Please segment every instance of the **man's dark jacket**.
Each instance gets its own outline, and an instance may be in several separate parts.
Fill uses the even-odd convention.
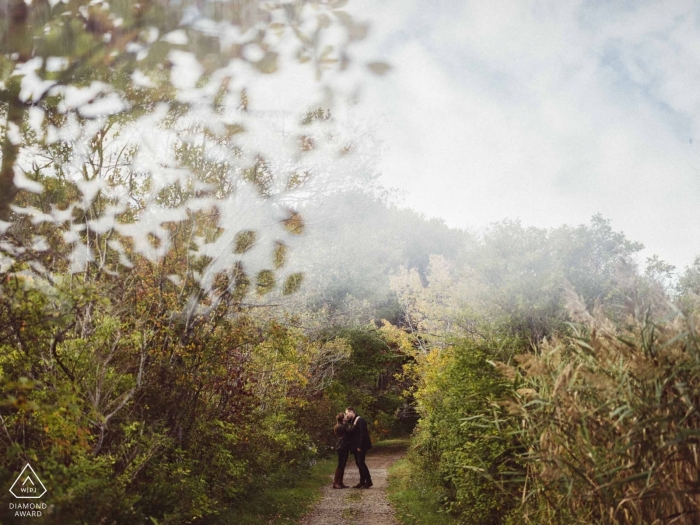
[[[373,447],[372,445],[366,420],[360,416],[356,416],[353,425],[352,435],[353,441],[351,452],[356,452],[358,448],[365,452]]]

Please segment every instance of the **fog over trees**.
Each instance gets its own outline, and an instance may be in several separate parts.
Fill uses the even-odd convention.
[[[361,107],[364,85],[392,74],[392,64],[360,51],[371,25],[341,0],[258,1],[5,0],[0,3],[0,481],[0,522],[22,523],[9,488],[28,462],[48,489],[38,524],[292,523],[306,507],[285,504],[276,491],[309,490],[309,473],[333,453],[335,415],[353,405],[367,420],[373,441],[408,439],[406,494],[393,501],[405,523],[534,524],[696,524],[700,503],[698,450],[700,254],[688,268],[675,268],[661,256],[642,256],[643,245],[598,213],[584,223],[539,228],[508,216],[483,228],[456,228],[404,205],[401,188],[389,186],[380,171],[385,148]],[[428,511],[417,517],[401,510],[410,498]]]

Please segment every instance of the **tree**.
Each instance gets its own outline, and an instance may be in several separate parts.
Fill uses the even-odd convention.
[[[305,225],[298,203],[323,194],[334,184],[350,184],[354,135],[338,128],[330,113],[347,96],[336,80],[355,67],[348,50],[367,30],[340,9],[345,0],[286,2],[168,2],[8,1],[0,9],[9,16],[0,18],[0,113],[2,152],[0,171],[0,376],[3,391],[0,481],[5,482],[18,465],[41,458],[41,470],[53,483],[51,523],[139,522],[186,523],[213,514],[252,488],[251,468],[265,476],[314,453],[314,441],[293,415],[327,381],[328,369],[348,352],[342,341],[309,342],[301,331],[269,316],[259,306],[299,288],[303,276],[287,262]],[[295,66],[312,72],[303,94],[281,114],[264,112],[261,94],[279,70]]]
[[[269,283],[277,248],[290,233],[300,233],[300,218],[292,208],[300,193],[326,184],[332,164],[342,164],[351,139],[332,129],[333,120],[308,118],[309,109],[341,103],[345,95],[327,73],[341,75],[353,67],[348,48],[364,35],[367,28],[339,9],[346,1],[296,2],[183,3],[176,5],[153,1],[34,3],[12,0],[4,6],[10,16],[3,28],[0,76],[4,86],[0,94],[4,119],[0,176],[0,218],[4,237],[15,240],[19,232],[9,225],[25,215],[35,224],[54,223],[67,230],[71,271],[84,271],[86,264],[95,263],[95,243],[90,233],[111,238],[105,249],[124,261],[124,243],[127,238],[136,252],[153,261],[170,248],[170,224],[182,224],[206,213],[215,233],[191,251],[208,260],[196,279],[206,293],[222,269],[245,264],[246,277]],[[304,104],[282,118],[270,119],[256,109],[255,91],[249,85],[265,85],[264,77],[291,65],[312,69],[320,83],[310,82]],[[35,205],[11,208],[20,192],[42,195],[48,180],[57,175],[75,189],[72,202],[49,203],[55,206],[43,210],[29,197],[21,202]],[[237,234],[256,231],[255,242],[243,251],[235,249]],[[283,289],[291,289],[299,277],[289,274]],[[282,60],[291,48],[295,53],[291,62]],[[342,30],[340,35],[326,30],[332,26]],[[93,206],[101,198],[103,206]]]

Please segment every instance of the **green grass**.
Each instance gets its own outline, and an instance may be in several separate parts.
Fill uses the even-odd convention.
[[[455,525],[458,521],[443,512],[440,503],[440,491],[436,488],[423,486],[412,472],[412,465],[408,459],[404,458],[393,464],[388,471],[388,480],[387,495],[390,502],[395,510],[397,519],[404,525]]]
[[[358,491],[352,491],[346,496],[345,501],[350,502],[357,502],[362,500],[362,492]]]
[[[253,494],[237,507],[228,509],[217,517],[214,525],[291,525],[297,523],[298,519],[311,509],[313,505],[320,497],[320,487],[331,482],[331,477],[336,466],[336,460],[332,458],[319,461],[295,481],[284,486],[270,487],[258,494]]]
[[[373,443],[373,448],[408,448],[411,442],[410,438],[394,438],[392,439],[388,439]]]

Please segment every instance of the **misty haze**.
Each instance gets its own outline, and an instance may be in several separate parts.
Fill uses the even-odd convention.
[[[0,0],[0,486],[0,523],[50,525],[331,525],[692,525],[700,522],[700,214],[700,95],[698,77],[700,8],[694,2],[653,3],[437,0]]]

